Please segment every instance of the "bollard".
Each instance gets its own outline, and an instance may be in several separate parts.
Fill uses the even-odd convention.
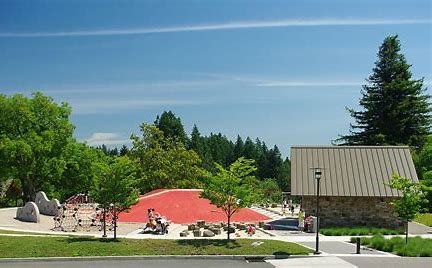
[[[357,236],[356,241],[356,254],[360,254],[360,241],[361,241],[359,236],[358,238]]]

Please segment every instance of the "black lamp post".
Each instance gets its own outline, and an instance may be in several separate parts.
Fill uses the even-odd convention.
[[[317,220],[316,233],[316,248],[314,254],[320,254],[319,249],[319,229],[320,225],[319,208],[319,204],[320,186],[320,181],[322,173],[322,172],[320,168],[314,168],[314,172],[315,178],[317,182],[317,186],[316,205],[316,216]]]

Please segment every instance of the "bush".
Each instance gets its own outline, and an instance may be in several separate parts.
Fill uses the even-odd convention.
[[[372,235],[379,234],[383,235],[394,234],[403,234],[404,232],[403,230],[399,229],[394,230],[394,229],[379,228],[371,227],[367,227],[362,226],[358,227],[331,227],[321,228],[320,230],[321,234],[331,236],[340,236],[344,235],[355,236]]]
[[[405,239],[401,237],[395,237],[390,239],[386,239],[381,235],[376,235],[371,238],[361,238],[361,244],[366,245],[378,250],[395,253],[400,256],[419,257],[432,257],[432,239],[426,239],[419,237],[409,238],[408,244],[405,243]],[[351,238],[351,242],[355,242],[355,237]]]
[[[374,248],[378,250],[383,250],[385,243],[385,238],[381,235],[375,235],[371,238],[370,243],[370,245]]]

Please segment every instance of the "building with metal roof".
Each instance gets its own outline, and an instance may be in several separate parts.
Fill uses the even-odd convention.
[[[295,196],[302,196],[302,205],[307,214],[315,214],[315,206],[317,183],[314,174],[314,169],[319,167],[322,171],[322,176],[320,180],[320,194],[322,198],[320,208],[322,217],[320,225],[362,225],[399,226],[400,222],[389,203],[401,194],[387,185],[394,174],[418,181],[418,179],[410,151],[408,146],[292,146],[291,151],[291,194]]]

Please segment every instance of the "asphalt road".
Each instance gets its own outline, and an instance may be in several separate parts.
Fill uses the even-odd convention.
[[[30,262],[6,263],[0,263],[0,268],[25,268],[56,268],[60,267],[65,268],[91,268],[95,267],[112,268],[136,268],[140,267],[163,268],[217,268],[221,267],[250,268],[264,268],[275,267],[270,264],[265,262],[255,262],[247,263],[246,261],[236,260],[210,260],[200,259],[196,260],[186,259],[174,259],[170,260],[117,260],[69,261]]]
[[[350,263],[355,265],[360,268],[387,268],[385,267],[394,268],[400,267],[423,268],[428,268],[432,267],[432,257],[376,257],[378,258],[370,257],[338,257]]]

